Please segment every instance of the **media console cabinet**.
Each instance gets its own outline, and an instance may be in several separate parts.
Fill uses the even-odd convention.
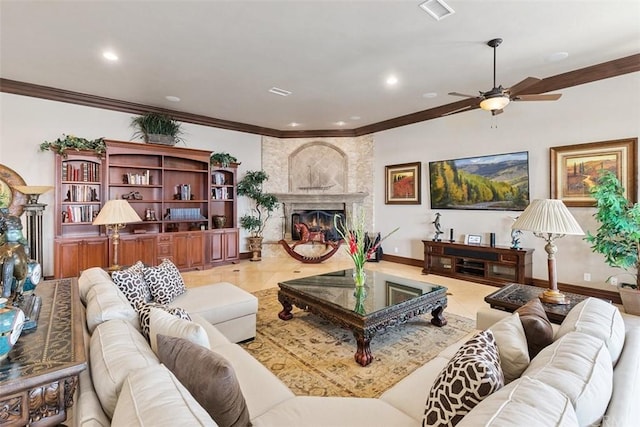
[[[518,250],[503,246],[473,245],[452,242],[423,240],[424,248],[424,267],[422,271],[425,274],[436,274],[496,286],[501,286],[510,283],[532,284],[532,256],[534,249],[523,248]]]

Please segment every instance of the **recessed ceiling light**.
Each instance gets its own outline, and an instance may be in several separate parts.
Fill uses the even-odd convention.
[[[343,121],[342,121],[335,122],[335,125],[340,126],[345,126],[346,124],[347,123]]]
[[[269,92],[282,96],[288,96],[292,94],[292,92],[287,90],[275,87],[271,87],[273,88],[269,89]]]
[[[300,123],[294,122],[292,122],[287,125],[291,127],[296,127],[300,126]]]
[[[109,61],[116,61],[120,58],[112,51],[104,51],[103,53],[103,57]]]
[[[393,75],[391,75],[387,77],[386,82],[387,85],[392,86],[396,85],[398,83],[398,79],[397,76]]]
[[[564,60],[569,56],[568,52],[564,52],[560,51],[562,52],[556,52],[549,55],[548,54],[547,60],[550,62],[558,62]]]
[[[181,100],[180,98],[176,96],[169,95],[164,98],[171,102],[179,102]]]
[[[435,92],[428,92],[421,95],[425,98],[433,98],[437,97],[437,93]]]
[[[359,116],[351,116],[350,119],[356,121],[354,120],[359,120],[362,118]]]

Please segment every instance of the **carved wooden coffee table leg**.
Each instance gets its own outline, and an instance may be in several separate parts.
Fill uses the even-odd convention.
[[[447,324],[447,320],[444,316],[444,307],[440,306],[431,312],[433,317],[430,322],[434,325],[441,327]]]
[[[357,350],[354,356],[355,361],[362,366],[366,366],[372,362],[373,358],[370,348],[370,342],[372,337],[357,331],[353,331],[353,333],[357,343]]]
[[[281,299],[280,300],[281,305],[282,303],[283,309],[280,313],[279,311],[278,317],[282,320],[289,320],[294,316],[291,312],[293,307],[292,308],[292,304],[288,301]]]

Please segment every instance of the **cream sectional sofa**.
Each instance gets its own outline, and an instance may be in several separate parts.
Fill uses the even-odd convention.
[[[590,317],[594,308],[587,306],[583,313],[568,323],[555,342],[533,359],[521,377],[489,396],[464,417],[460,426],[495,425],[550,425],[567,426],[598,422],[603,414],[612,427],[630,425],[640,418],[640,405],[633,405],[640,387],[640,323],[637,318],[625,317],[624,325],[610,312],[602,314],[599,306],[595,322],[605,323],[608,315],[610,323],[595,333],[580,323],[584,316]],[[73,417],[75,426],[216,426],[215,422],[168,369],[163,366],[140,333],[137,317],[124,297],[107,276],[96,270],[87,270],[79,279],[80,292],[86,307],[86,340],[89,369],[81,374]],[[235,333],[246,329],[242,322],[235,324],[230,313],[247,297],[226,283],[223,294],[231,295],[227,301],[222,295],[215,300],[191,292],[208,293],[214,290],[189,289],[182,299],[171,303],[188,310],[193,321],[205,331],[210,349],[224,357],[233,367],[254,426],[316,426],[320,427],[383,426],[421,426],[428,392],[441,371],[468,337],[448,348],[387,391],[378,399],[360,398],[295,396],[281,381],[234,342],[245,339],[246,333]],[[488,326],[508,315],[493,309],[479,315],[479,323]],[[569,381],[555,381],[566,370]],[[610,350],[617,354],[615,368]]]

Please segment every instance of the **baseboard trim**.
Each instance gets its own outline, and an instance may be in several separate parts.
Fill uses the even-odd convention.
[[[413,266],[418,267],[423,267],[423,260],[414,259],[393,255],[383,254],[382,259],[383,261],[387,261],[405,265]]]

